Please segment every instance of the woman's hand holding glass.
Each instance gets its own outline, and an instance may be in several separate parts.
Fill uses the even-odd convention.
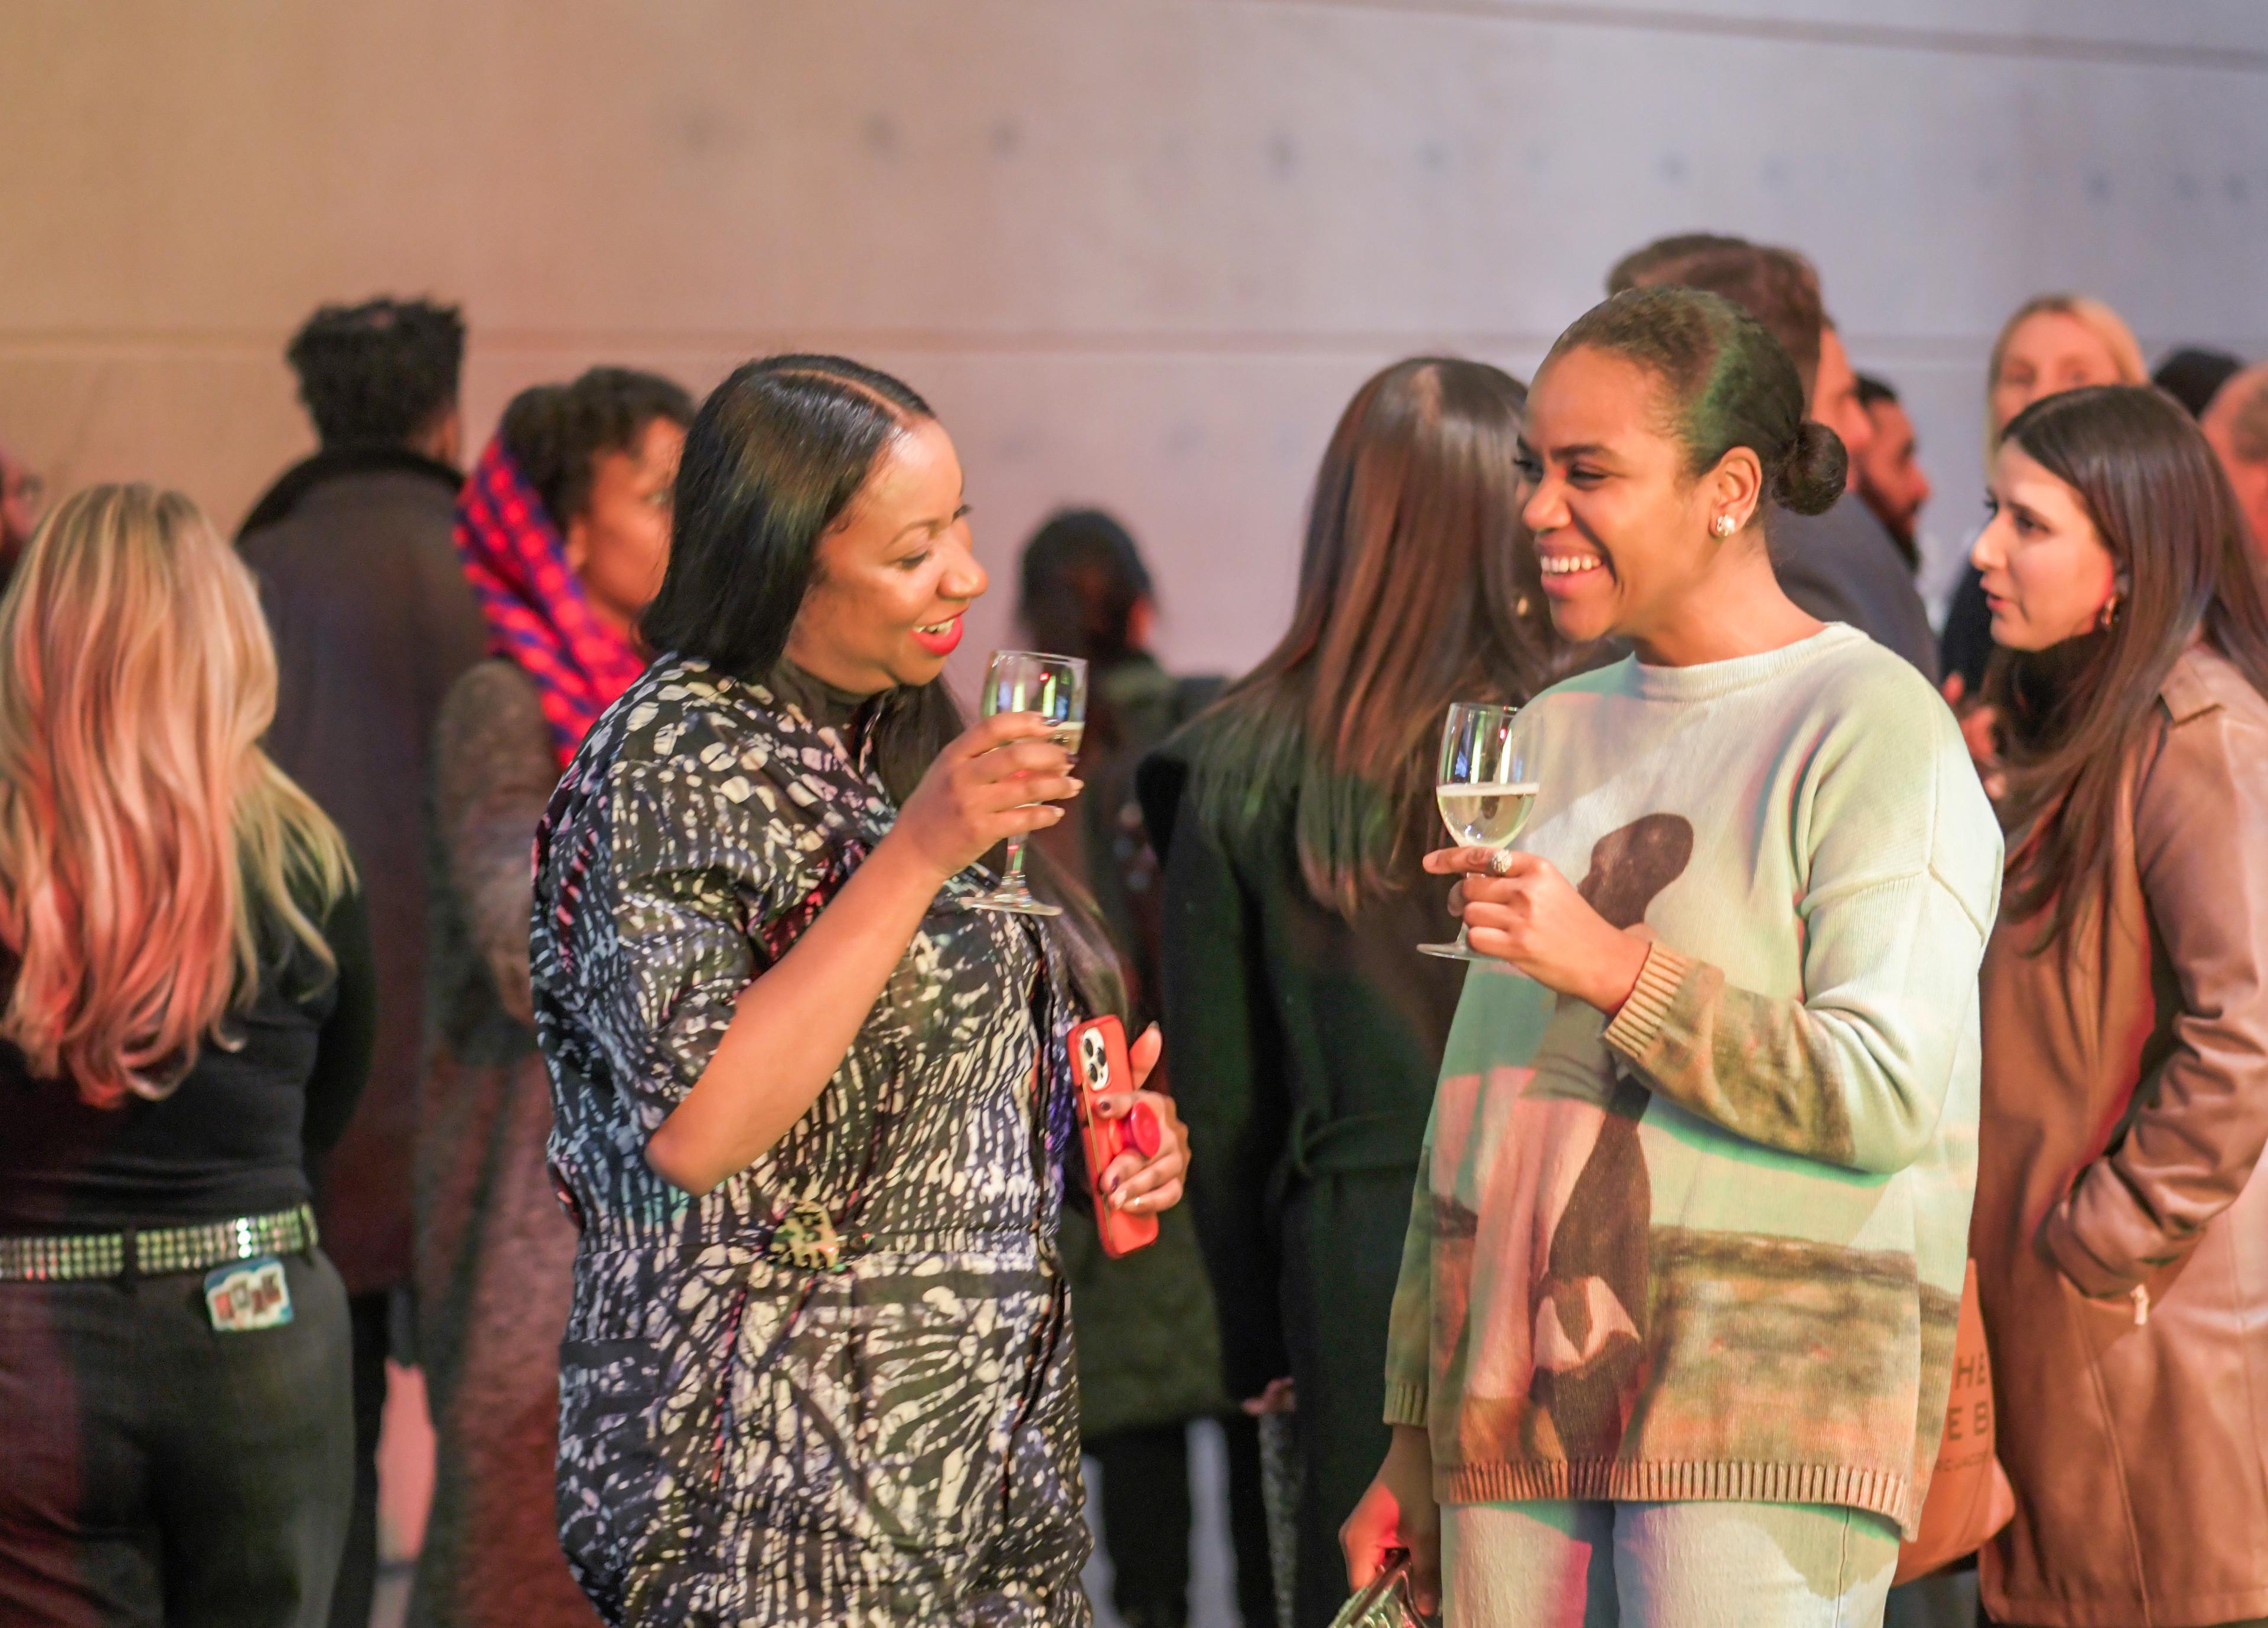
[[[1170,1095],[1142,1089],[1159,1060],[1162,1045],[1160,1029],[1152,1023],[1135,1042],[1128,1053],[1138,1089],[1093,1097],[1089,1111],[1104,1119],[1122,1118],[1145,1104],[1154,1115],[1160,1132],[1158,1153],[1145,1160],[1134,1151],[1123,1152],[1099,1174],[1098,1186],[1113,1207],[1136,1214],[1154,1215],[1180,1203],[1189,1160],[1189,1138]]]
[[[1530,853],[1462,846],[1430,853],[1423,863],[1430,873],[1463,875],[1451,899],[1451,910],[1461,917],[1471,950],[1505,962],[1556,992],[1571,995],[1611,1014],[1618,1010],[1634,986],[1648,951],[1646,938],[1608,923],[1549,861]]]
[[[1035,712],[1001,712],[980,721],[944,748],[901,810],[889,838],[915,853],[940,882],[967,868],[999,843],[1053,824],[1064,816],[1061,802],[1079,794],[1084,783],[1071,775],[1071,755],[1049,738],[1058,726]]]

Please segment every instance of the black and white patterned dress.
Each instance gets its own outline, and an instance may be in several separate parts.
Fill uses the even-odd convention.
[[[1053,1241],[1071,1116],[1065,1033],[1077,1018],[1058,956],[1030,920],[966,908],[991,879],[972,868],[942,890],[833,1079],[793,1130],[755,1163],[696,1201],[663,1182],[644,1162],[644,1143],[702,1073],[748,983],[780,954],[893,822],[895,808],[842,726],[814,723],[826,692],[804,681],[800,706],[696,662],[661,659],[593,727],[552,800],[538,843],[532,965],[537,1022],[556,1107],[550,1159],[583,1227],[562,1368],[558,1516],[570,1564],[609,1621],[630,1624],[1086,1624],[1071,1337]],[[812,1241],[829,1227],[844,1241],[841,1265],[826,1271]]]

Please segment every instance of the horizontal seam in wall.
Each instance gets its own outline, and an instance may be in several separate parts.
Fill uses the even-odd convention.
[[[1660,10],[1634,5],[1572,4],[1567,0],[1240,0],[1243,4],[1426,13],[1495,20],[1653,33],[1698,34],[1751,41],[1896,49],[1943,54],[2058,60],[2268,74],[2268,50],[2234,47],[2176,45],[2133,41],[2097,41],[2034,33],[1997,33],[1881,23],[1842,23],[1806,19],[1729,17]]]
[[[1557,335],[1543,332],[1436,329],[1255,332],[1063,330],[991,333],[976,329],[814,328],[783,330],[640,330],[615,328],[518,328],[475,325],[471,335],[473,350],[490,357],[603,350],[646,356],[757,355],[797,349],[837,352],[1083,357],[1360,357],[1435,350],[1463,354],[1541,353]],[[195,356],[280,362],[288,329],[0,329],[0,358],[125,358]],[[1845,329],[1845,343],[1859,357],[1918,365],[1973,365],[1992,338],[1989,334],[1887,335]],[[2184,333],[2176,335],[2144,335],[2146,350],[2179,343],[2221,345],[2244,356],[2268,352],[2268,335]]]

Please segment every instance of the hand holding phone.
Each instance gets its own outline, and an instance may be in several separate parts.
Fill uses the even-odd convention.
[[[1105,1256],[1116,1258],[1155,1241],[1160,1227],[1155,1215],[1133,1215],[1112,1204],[1100,1185],[1103,1174],[1121,1153],[1131,1151],[1145,1160],[1155,1157],[1162,1145],[1162,1129],[1148,1102],[1138,1102],[1123,1117],[1106,1118],[1091,1111],[1093,1100],[1099,1095],[1133,1091],[1137,1087],[1123,1025],[1116,1016],[1107,1016],[1077,1026],[1070,1035],[1070,1049],[1078,1087],[1078,1109],[1095,1219]]]

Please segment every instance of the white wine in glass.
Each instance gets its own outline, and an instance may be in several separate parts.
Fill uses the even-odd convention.
[[[1517,727],[1518,708],[1498,704],[1454,703],[1445,722],[1437,785],[1437,805],[1452,840],[1461,845],[1502,851],[1512,843],[1524,826],[1538,792]],[[1454,942],[1419,944],[1420,952],[1442,958],[1503,964],[1470,948],[1462,924]]]
[[[994,652],[988,668],[981,708],[985,717],[1012,711],[1039,713],[1053,725],[1046,738],[1075,757],[1082,742],[1088,672],[1085,659],[1040,652],[1004,650]],[[973,908],[1036,916],[1061,915],[1060,908],[1041,901],[1031,893],[1024,874],[1025,835],[1010,836],[1000,886],[968,901]]]

